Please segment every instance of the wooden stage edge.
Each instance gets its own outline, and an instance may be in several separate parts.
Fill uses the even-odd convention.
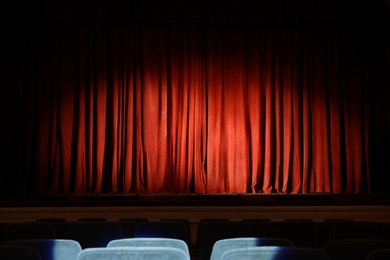
[[[350,219],[360,221],[390,222],[390,194],[344,194],[311,193],[307,194],[211,194],[207,195],[191,194],[184,195],[166,194],[121,195],[53,196],[23,196],[0,199],[0,222],[10,222],[33,221],[39,218],[63,218],[72,221],[82,218],[105,218],[110,221],[116,221],[123,218],[146,218],[151,221],[162,219],[186,219],[195,224],[201,219],[212,218],[222,218],[237,221],[245,219],[269,219],[273,221],[279,221],[287,219],[311,219],[315,221],[323,221],[327,219]]]

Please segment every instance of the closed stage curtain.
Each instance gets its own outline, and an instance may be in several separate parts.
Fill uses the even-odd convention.
[[[5,84],[2,111],[5,124],[2,187],[7,193],[72,194],[215,193],[307,193],[312,192],[353,193],[390,191],[388,148],[389,144],[389,63],[388,10],[385,2],[363,1],[229,1],[83,1],[56,3],[41,1],[36,5],[27,1],[9,6],[8,26],[5,31],[8,50],[4,49],[7,64],[3,78]]]

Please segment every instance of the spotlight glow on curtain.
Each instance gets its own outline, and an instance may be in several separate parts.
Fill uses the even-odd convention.
[[[247,193],[367,192],[380,191],[390,186],[380,183],[389,179],[384,172],[390,168],[383,154],[389,141],[388,90],[385,67],[386,35],[379,24],[330,21],[299,22],[288,16],[282,18],[285,3],[273,6],[271,1],[262,4],[250,1],[246,8],[256,8],[265,15],[255,21],[222,20],[205,22],[198,18],[188,22],[156,21],[118,22],[105,23],[100,21],[69,23],[36,22],[31,25],[23,24],[9,34],[17,37],[16,54],[6,56],[16,64],[5,82],[17,88],[11,93],[19,114],[10,120],[11,140],[7,142],[15,146],[14,171],[2,176],[16,192],[50,193]],[[263,11],[268,7],[275,11],[270,19]],[[184,17],[192,12],[184,7],[178,12]],[[300,13],[307,15],[316,10],[311,6]],[[228,6],[235,7],[232,0]]]

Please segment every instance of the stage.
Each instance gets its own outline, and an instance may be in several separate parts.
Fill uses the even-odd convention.
[[[135,206],[139,207],[146,206],[340,206],[365,205],[369,206],[376,205],[390,205],[390,194],[382,193],[348,194],[322,193],[288,194],[259,194],[241,193],[239,194],[109,194],[87,195],[22,195],[0,199],[0,205],[3,207],[34,207],[47,206],[64,207],[73,206],[77,207],[104,206]]]
[[[390,218],[390,194],[341,194],[312,193],[308,194],[213,194],[207,195],[191,194],[185,195],[161,194],[117,195],[57,196],[29,196],[1,199],[0,204],[0,222],[29,221],[39,218],[63,218],[70,220],[87,217],[100,217],[115,221],[121,218],[146,218],[152,220],[156,220],[164,218],[178,218],[187,219],[191,222],[196,222],[204,218],[226,218],[232,220],[240,220],[249,218],[268,219],[277,221],[292,218],[305,218],[320,221],[327,219],[352,219],[364,221],[375,221],[388,222]]]

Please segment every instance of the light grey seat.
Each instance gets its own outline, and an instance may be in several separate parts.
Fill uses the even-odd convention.
[[[177,248],[183,250],[189,257],[190,255],[189,250],[187,245],[184,241],[179,239],[165,238],[124,238],[126,239],[121,239],[113,240],[108,243],[107,247],[168,247]]]
[[[39,252],[43,260],[76,260],[78,255],[82,250],[80,245],[77,241],[73,240],[63,239],[31,239],[27,240],[17,240],[4,242],[3,245],[8,246],[16,246],[33,248]]]
[[[308,248],[294,247],[272,246],[265,246],[263,247],[256,247],[237,249],[227,251],[222,255],[221,260],[270,260],[268,259],[277,260],[314,260],[312,259],[321,260],[330,260],[329,255],[325,252],[319,249]]]
[[[77,260],[140,260],[190,260],[189,255],[185,254],[183,250],[175,248],[161,247],[108,247],[104,248],[88,248],[81,251],[78,256]]]
[[[270,238],[243,237],[235,238],[223,239],[219,240],[214,244],[211,255],[210,260],[218,260],[222,258],[223,253],[229,250],[245,248],[251,247],[262,246],[294,246],[292,242],[286,239]]]

